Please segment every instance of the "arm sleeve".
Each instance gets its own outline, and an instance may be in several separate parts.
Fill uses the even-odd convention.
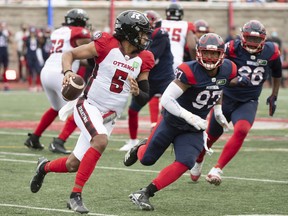
[[[179,117],[183,119],[188,123],[194,127],[199,130],[201,129],[205,130],[206,126],[206,120],[200,119],[202,118],[196,115],[195,115],[182,107],[176,100],[176,99],[182,95],[184,91],[174,82],[171,82],[164,92],[161,99],[161,104],[167,111],[175,116]]]
[[[148,101],[149,99],[149,84],[148,80],[142,80],[138,82],[138,84],[140,91],[138,96],[134,96],[135,100],[139,105],[143,107]]]
[[[161,105],[170,113],[178,117],[180,117],[183,110],[183,109],[180,105],[176,100],[179,97],[183,94],[183,90],[174,82],[171,82],[164,92],[161,98]]]

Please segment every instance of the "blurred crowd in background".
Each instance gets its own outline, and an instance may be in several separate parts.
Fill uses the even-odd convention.
[[[231,0],[233,2],[237,2],[235,3],[242,2],[249,2],[254,3],[259,2],[257,3],[272,2],[284,2],[282,3],[288,2],[288,0]],[[64,4],[68,2],[77,2],[81,1],[85,2],[106,1],[111,1],[109,0],[57,0],[57,3],[60,4]],[[15,4],[27,3],[27,0],[4,0],[0,0],[0,3],[8,4],[17,3]],[[230,0],[180,0],[179,0],[177,1],[195,2],[226,2]],[[139,1],[143,2],[148,1],[172,1],[170,0],[114,0],[117,1]],[[39,2],[47,2],[47,0],[28,0],[30,2],[36,1]]]
[[[179,0],[177,1],[196,2],[227,2],[229,1],[237,3],[246,2],[256,3],[273,2],[278,2],[283,3],[288,2],[288,0]],[[30,2],[33,3],[33,1],[36,2],[41,2],[45,3],[48,1],[46,0],[0,0],[0,3],[5,4],[13,4],[13,3],[17,4],[21,4]],[[71,2],[81,2],[81,1],[85,2],[106,1],[111,1],[109,0],[56,0],[56,1],[54,0],[56,4],[63,4]],[[117,1],[139,1],[143,2],[148,1],[166,1],[170,2],[172,0],[114,0]]]
[[[46,59],[48,58],[51,47],[50,35],[53,29],[46,26],[34,26],[33,24],[23,23],[19,24],[19,30],[13,33],[9,28],[9,24],[4,21],[0,21],[0,80],[3,90],[7,91],[11,89],[11,85],[8,83],[15,82],[22,82],[28,84],[28,90],[33,92],[42,91],[40,77],[40,73]],[[285,87],[286,75],[288,72],[288,47],[284,47],[281,39],[278,34],[276,29],[271,29],[268,32],[267,39],[276,43],[279,47],[281,51],[283,71],[283,76],[282,87]],[[241,37],[239,35],[240,31],[236,26],[232,26],[226,38],[226,42],[233,39]],[[12,60],[8,58],[17,58],[17,68],[10,68],[9,62]],[[272,80],[268,80],[266,85],[270,86]],[[211,27],[209,31],[213,31]]]
[[[30,92],[31,91],[42,91],[40,79],[40,73],[43,66],[46,60],[49,56],[50,51],[51,47],[50,35],[52,30],[48,27],[35,27],[35,26],[23,23],[20,26],[19,31],[15,32],[11,32],[7,23],[1,21],[0,26],[0,54],[1,76],[1,80],[4,86],[4,90],[10,90],[9,83],[10,80],[17,80],[21,82],[28,82]],[[17,62],[18,66],[16,69],[16,74],[9,66],[10,58],[17,56]]]

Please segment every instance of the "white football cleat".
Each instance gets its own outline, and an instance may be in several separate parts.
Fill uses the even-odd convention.
[[[127,143],[118,150],[121,151],[126,151],[127,152],[128,151],[137,144],[138,144],[139,140],[137,139],[129,139],[129,140],[125,142]]]
[[[221,176],[223,173],[223,171],[219,168],[217,168],[213,167],[210,171],[206,177],[206,181],[217,186],[221,184],[222,181]]]
[[[199,180],[197,179],[199,179],[201,175],[202,169],[204,163],[204,159],[203,161],[199,163],[195,162],[195,163],[194,167],[190,170],[190,174],[191,180],[195,182]]]

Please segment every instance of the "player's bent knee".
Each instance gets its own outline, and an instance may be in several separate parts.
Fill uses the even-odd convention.
[[[236,135],[242,138],[245,138],[249,132],[252,125],[247,121],[246,120],[242,120],[238,122],[237,123],[234,127],[234,134],[238,134]]]
[[[107,146],[108,142],[108,138],[106,134],[101,134],[94,136],[91,141],[91,143],[92,147],[99,151],[101,153],[103,153]]]
[[[76,172],[78,170],[80,163],[80,162],[75,156],[73,157],[69,157],[67,161],[66,162],[66,166],[68,171],[71,172]]]
[[[140,161],[142,165],[149,166],[154,165],[156,161],[153,157],[143,157]]]
[[[180,163],[183,164],[189,168],[189,169],[193,168],[195,164],[195,160],[191,158],[188,159],[188,157],[185,161],[185,159],[181,160],[176,160]]]

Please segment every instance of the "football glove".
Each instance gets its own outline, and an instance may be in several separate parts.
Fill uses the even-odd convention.
[[[215,105],[214,108],[214,116],[216,120],[218,123],[219,124],[222,126],[225,132],[229,131],[229,125],[225,117],[222,112],[222,105]]]
[[[192,114],[190,118],[189,117],[188,121],[186,120],[187,122],[198,130],[206,130],[207,126],[207,121],[196,115]]]
[[[206,130],[207,126],[207,121],[196,115],[184,109],[183,108],[180,116],[180,117],[186,120],[186,122],[193,126],[195,129],[200,130]]]
[[[266,103],[266,105],[269,105],[269,115],[272,116],[273,116],[273,115],[275,111],[277,106],[276,107],[277,96],[271,95],[267,98]]]
[[[247,76],[238,76],[238,77],[237,85],[240,86],[248,86],[251,82],[250,78]]]

